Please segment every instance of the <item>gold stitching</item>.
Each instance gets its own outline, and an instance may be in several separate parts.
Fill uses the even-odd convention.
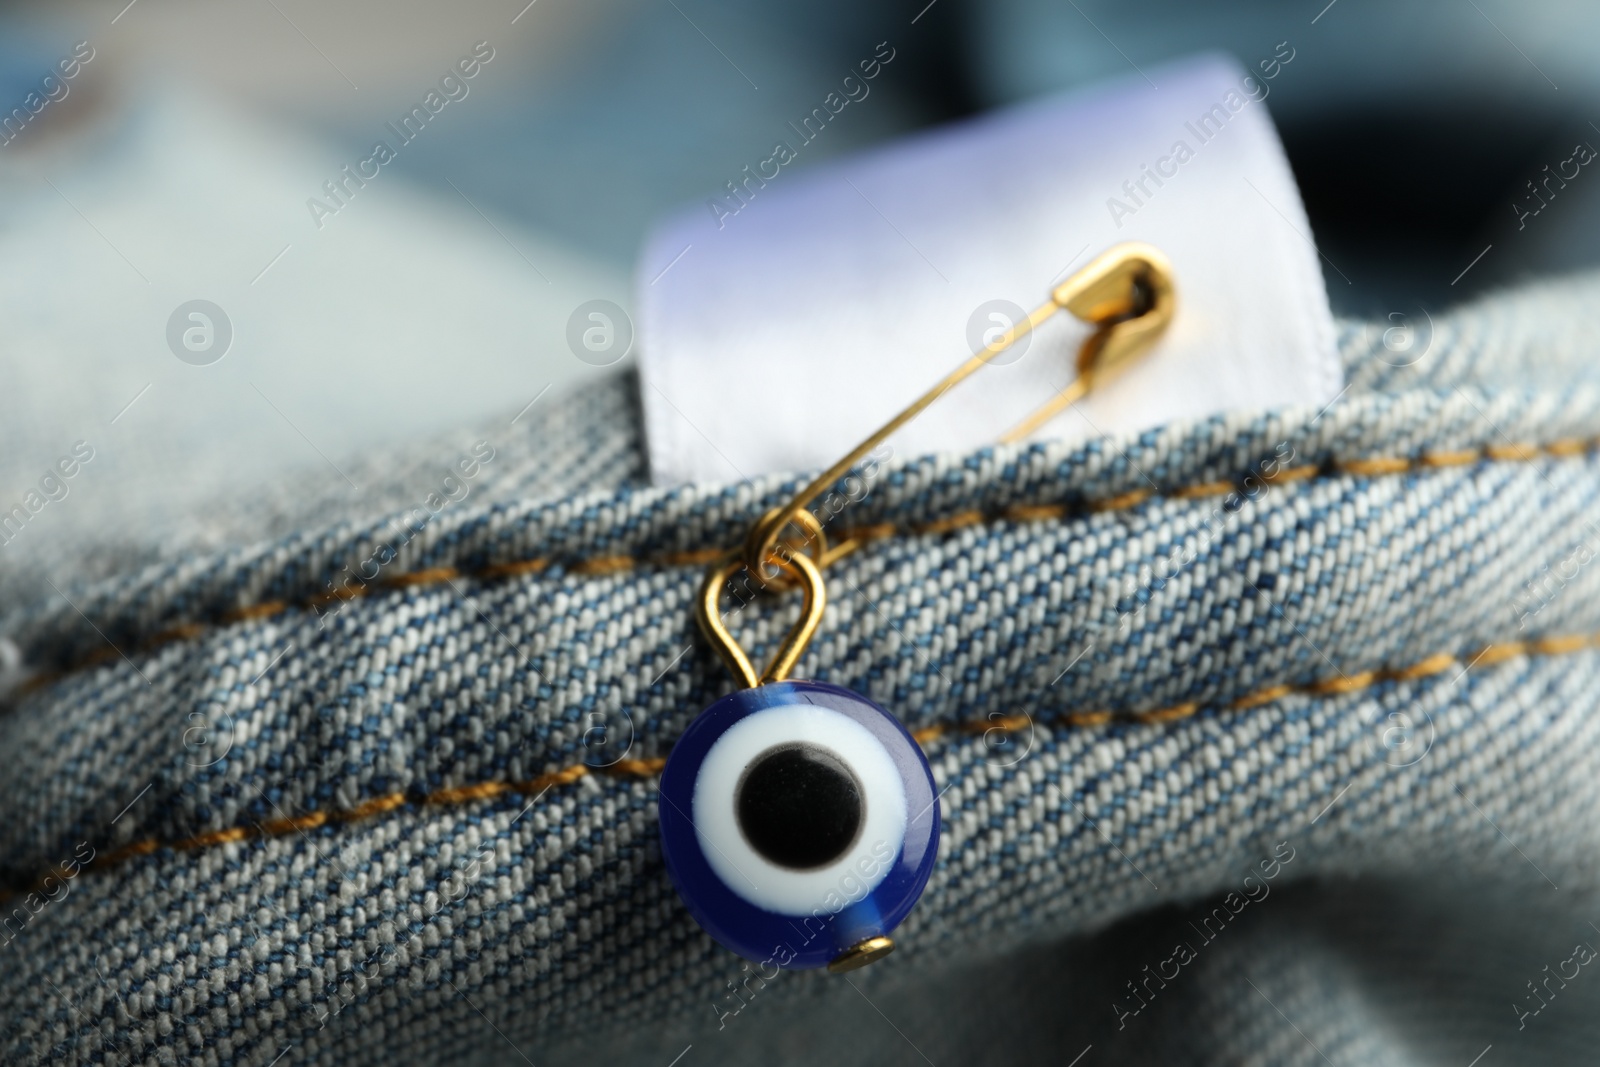
[[[1395,671],[1390,675],[1393,679],[1402,681],[1411,680],[1443,673],[1456,665],[1456,658],[1448,653],[1439,653],[1407,668]]]
[[[547,568],[550,560],[542,558],[488,565],[477,573],[479,578],[494,579],[513,577],[539,573]]]
[[[412,572],[400,573],[390,576],[387,582],[390,587],[403,588],[412,586],[448,582],[462,575],[455,566],[441,566]]]
[[[1321,467],[1313,464],[1279,470],[1264,480],[1274,483],[1337,475],[1375,476],[1399,474],[1421,469],[1463,465],[1474,460],[1489,462],[1526,462],[1543,454],[1559,458],[1582,456],[1600,448],[1599,438],[1561,438],[1543,445],[1490,445],[1476,451],[1445,451],[1425,453],[1416,458],[1381,457]],[[319,607],[364,596],[375,590],[413,588],[457,578],[491,580],[540,573],[556,561],[544,557],[486,565],[470,573],[446,566],[386,576],[367,585],[347,585],[336,591],[315,594],[302,601],[304,607]],[[214,628],[272,617],[292,610],[298,605],[281,599],[229,609],[219,615],[215,624],[192,622],[177,624],[146,639],[134,651],[146,652],[176,640],[199,636]],[[708,563],[726,554],[726,548],[669,553],[656,557],[619,555],[582,560],[570,565],[573,573],[591,576],[611,574],[653,563],[670,566]],[[988,520],[991,516],[973,510],[930,523],[901,527],[889,522],[840,532],[840,545],[852,540],[861,544],[896,536],[916,536],[946,532]],[[17,688],[18,696],[32,692],[71,674],[117,658],[113,649],[97,649],[60,671],[37,673]],[[1014,521],[1055,520],[1068,514],[1067,506],[1014,504],[996,517]],[[1141,489],[1086,504],[1087,511],[1100,513],[1137,507],[1155,495],[1151,490]],[[1189,499],[1235,491],[1235,483],[1215,481],[1167,490],[1167,497]]]
[[[975,510],[970,510],[922,525],[921,531],[930,534],[941,534],[979,524],[986,520],[986,516],[982,512]]]
[[[1216,481],[1179,488],[1168,495],[1178,499],[1189,499],[1214,495],[1221,495],[1232,491],[1236,488],[1235,483],[1228,481]]]
[[[223,616],[224,624],[270,617],[289,610],[289,605],[286,601],[278,600],[272,600],[231,610]]]
[[[1127,509],[1138,505],[1153,497],[1153,491],[1149,489],[1138,489],[1098,501],[1090,502],[1088,506],[1090,510],[1099,513]]]
[[[1003,515],[1006,520],[1017,522],[1028,522],[1063,519],[1068,511],[1064,505],[1056,504],[1047,505],[1013,504],[1004,509]]]
[[[1343,472],[1359,476],[1368,476],[1404,473],[1411,470],[1415,461],[1400,457],[1380,457],[1363,460],[1351,461],[1341,465]]]
[[[1489,458],[1497,460],[1522,461],[1533,458],[1540,450],[1540,446],[1529,443],[1508,443],[1503,445],[1492,444],[1485,447],[1484,451]]]
[[[189,851],[306,831],[334,822],[348,824],[397,809],[411,801],[404,793],[391,793],[340,811],[317,811],[294,817],[216,830],[173,841],[142,839],[100,856],[96,869],[112,866],[165,849]],[[1290,695],[1327,696],[1358,692],[1387,681],[1416,680],[1441,674],[1462,662],[1459,656],[1442,651],[1404,668],[1367,670],[1348,676],[1298,685],[1278,684],[1238,698],[1220,707],[1227,712],[1252,709]],[[571,784],[597,770],[582,763],[520,782],[491,781],[435,790],[422,798],[421,806],[450,806],[490,799],[512,792],[538,795],[550,788]],[[1467,664],[1498,663],[1519,655],[1557,656],[1600,647],[1599,634],[1547,636],[1530,642],[1516,641],[1490,644],[1466,660]],[[1168,723],[1193,716],[1208,704],[1190,701],[1143,712],[1078,711],[1062,714],[1062,721],[1073,727],[1103,726],[1118,720],[1145,724]],[[991,729],[1020,730],[1034,722],[1028,715],[988,718],[960,724],[933,724],[912,732],[913,740],[925,747],[955,732],[981,734]],[[665,757],[625,760],[601,770],[614,777],[651,777],[664,769]],[[24,891],[0,891],[0,903],[13,898]]]
[[[1368,688],[1376,682],[1378,675],[1376,671],[1363,671],[1353,675],[1342,675],[1338,678],[1326,679],[1312,684],[1312,691],[1319,694],[1340,694],[1358,691]]]
[[[1530,651],[1546,655],[1560,655],[1579,651],[1594,643],[1596,637],[1579,635],[1540,638],[1528,643]]]
[[[1232,707],[1238,710],[1248,709],[1271,702],[1294,693],[1294,688],[1286,684],[1281,684],[1264,689],[1235,701]]]
[[[598,557],[576,562],[571,568],[574,573],[592,576],[602,576],[630,570],[640,561],[633,556],[619,555],[607,557]]]
[[[1316,464],[1307,464],[1294,468],[1281,469],[1266,479],[1272,482],[1283,482],[1303,480],[1317,476],[1323,469]]]
[[[1436,452],[1425,455],[1420,462],[1430,467],[1443,467],[1472,464],[1480,460],[1484,457],[1479,451],[1470,450]]]

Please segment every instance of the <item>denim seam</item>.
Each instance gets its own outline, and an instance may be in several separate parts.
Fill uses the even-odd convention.
[[[132,649],[142,654],[178,641],[191,640],[236,623],[273,618],[293,610],[312,610],[377,593],[443,584],[457,579],[491,581],[541,573],[558,561],[548,556],[465,569],[446,565],[397,574],[359,586],[350,585],[300,601],[272,600],[232,609],[211,622],[186,622],[157,632]],[[1142,489],[1082,504],[1015,504],[994,515],[973,509],[926,523],[902,526],[892,523],[843,530],[831,558],[836,559],[867,544],[888,539],[948,533],[989,522],[1059,521],[1079,513],[1099,514],[1134,508],[1160,496],[1178,500],[1199,499],[1238,491],[1237,482],[1213,481],[1166,490]],[[1575,458],[1600,449],[1600,437],[1558,439],[1544,444],[1505,443],[1472,450],[1425,452],[1416,457],[1383,457],[1281,469],[1272,475],[1259,474],[1262,483],[1281,484],[1297,481],[1348,476],[1376,478],[1450,467],[1529,462],[1542,457]],[[614,555],[578,560],[568,565],[570,574],[601,577],[649,564],[664,567],[705,565],[725,557],[733,548],[719,548],[650,556]],[[72,675],[122,657],[122,649],[102,648],[59,670],[35,673],[17,688],[16,697],[24,696]]]
[[[616,777],[650,777],[659,773],[667,761],[660,757],[651,759],[625,759],[602,769],[579,763],[523,781],[489,781],[435,790],[419,798],[400,792],[372,798],[347,809],[313,811],[302,815],[235,826],[169,841],[150,838],[134,842],[103,855],[94,866],[98,871],[162,850],[190,852],[361,821],[412,804],[429,807],[452,806],[494,799],[510,793],[532,794],[535,802],[553,787],[570,785],[598,771]],[[1142,712],[1089,711],[1064,713],[1058,721],[1074,729],[1107,726],[1118,722],[1143,725],[1164,724],[1192,717],[1210,706],[1223,713],[1251,710],[1291,696],[1335,697],[1360,692],[1385,683],[1414,681],[1438,676],[1458,666],[1495,666],[1520,656],[1562,656],[1600,648],[1600,632],[1501,642],[1485,645],[1469,656],[1442,651],[1402,668],[1377,668],[1301,684],[1281,684],[1267,687],[1223,704],[1187,702]],[[935,724],[912,732],[913,738],[925,748],[955,734],[984,734],[996,729],[1011,733],[1034,725],[1031,715],[995,716],[960,724]],[[30,890],[0,890],[0,904]],[[62,878],[62,871],[51,869],[34,883],[35,889],[49,877]]]

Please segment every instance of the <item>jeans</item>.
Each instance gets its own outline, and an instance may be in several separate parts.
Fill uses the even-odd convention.
[[[796,476],[665,490],[646,485],[631,375],[586,386],[543,423],[485,427],[474,495],[434,512],[429,481],[396,486],[382,513],[318,519],[270,540],[158,561],[113,578],[8,606],[0,627],[20,662],[1,719],[0,1061],[10,1064],[661,1062],[676,1055],[863,1062],[924,1057],[1112,1056],[1125,1062],[1465,1063],[1484,1046],[1535,1062],[1590,1059],[1600,985],[1573,954],[1598,901],[1600,706],[1600,391],[1593,342],[1600,277],[1586,276],[1489,297],[1397,341],[1388,323],[1344,322],[1341,343],[1351,387],[1328,409],[1243,412],[1070,448],[1050,443],[886,460],[832,528],[859,531],[864,545],[829,569],[829,610],[797,674],[857,689],[901,717],[929,751],[946,826],[937,870],[890,958],[857,975],[785,974],[768,984],[698,929],[669,885],[656,840],[654,778],[676,735],[732,683],[696,634],[691,604],[708,561],[800,483]],[[763,661],[795,617],[794,597],[772,596],[729,620],[754,660]]]

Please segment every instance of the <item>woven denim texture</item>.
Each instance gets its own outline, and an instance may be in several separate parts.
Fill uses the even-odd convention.
[[[1472,659],[1483,647],[1543,636],[1600,634],[1600,568],[1564,566],[1600,536],[1600,458],[1572,442],[1600,438],[1594,322],[1600,278],[1529,287],[1443,316],[1405,353],[1385,347],[1384,325],[1344,324],[1350,390],[1325,411],[1245,412],[1074,448],[1048,444],[891,461],[839,526],[897,526],[829,570],[830,607],[798,673],[863,691],[915,728],[952,727],[928,743],[946,822],[939,866],[893,957],[854,979],[788,974],[745,1001],[726,997],[748,974],[689,919],[660,865],[651,775],[599,771],[538,790],[428,803],[441,789],[533,780],[584,762],[592,715],[627,728],[630,760],[655,758],[731,682],[695,634],[690,605],[704,568],[672,554],[731,545],[796,479],[660,490],[645,486],[632,378],[616,376],[556,402],[545,420],[483,430],[498,451],[472,498],[429,523],[378,574],[419,576],[334,606],[313,602],[343,570],[375,556],[427,484],[394,484],[391,511],[315,525],[308,502],[276,539],[208,552],[169,552],[134,573],[23,600],[0,625],[40,684],[16,690],[0,720],[0,874],[22,895],[85,843],[102,859],[133,842],[156,842],[148,854],[89,864],[0,937],[0,1061],[14,1063],[462,1063],[677,1054],[803,1059],[804,1042],[761,1042],[870,998],[900,1004],[939,974],[996,973],[1052,940],[1079,934],[1071,1027],[1056,1035],[1131,1062],[1436,1063],[1478,1041],[1554,1060],[1584,1013],[1518,1026],[1507,1004],[1557,956],[1517,933],[1471,988],[1491,1006],[1402,1035],[1371,991],[1452,928],[1421,908],[1435,928],[1338,936],[1354,919],[1328,878],[1452,888],[1453,897],[1511,899],[1541,931],[1599,917],[1600,652],[1584,649]],[[1128,928],[1227,892],[1282,841],[1296,851],[1273,890],[1172,994],[1120,1029],[1114,1008],[1146,962]],[[732,622],[755,658],[771,650],[794,617],[792,598],[761,599]],[[1192,487],[1241,480],[1276,455],[1318,473],[1268,485],[1233,509]],[[360,819],[265,835],[253,828],[401,794],[405,801]],[[886,1028],[833,1057],[872,1063],[911,1052]],[[1156,713],[1195,705],[1169,721],[1069,724],[1073,712]],[[1241,711],[1226,706],[1261,692],[1343,678],[1348,692],[1286,692]],[[1400,671],[1446,652],[1456,669],[1357,684],[1369,670]],[[1573,570],[1530,610],[1527,587],[1548,569]],[[246,838],[192,849],[162,846],[234,827]],[[999,717],[1028,717],[1005,746],[983,730]],[[485,569],[538,559],[544,569],[488,578]],[[1018,507],[1066,505],[1065,516],[1021,520]],[[1480,455],[1430,466],[1425,455]]]

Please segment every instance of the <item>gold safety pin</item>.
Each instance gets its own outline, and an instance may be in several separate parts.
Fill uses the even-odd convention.
[[[711,566],[696,601],[696,617],[703,632],[736,680],[747,689],[787,678],[819,626],[827,600],[821,568],[850,549],[849,541],[830,551],[822,525],[805,506],[844,476],[873,448],[999,354],[1062,309],[1098,327],[1079,349],[1076,380],[1000,438],[1004,444],[1023,439],[1088,393],[1100,376],[1147,351],[1171,321],[1177,303],[1170,264],[1158,249],[1142,243],[1122,243],[1107,250],[1051,292],[1051,299],[961,365],[814,480],[786,504],[769,510],[751,529],[742,549]],[[800,584],[804,597],[800,615],[760,675],[721,619],[720,600],[725,584],[740,568],[747,568],[757,583],[768,588]],[[785,530],[791,523],[800,528],[802,548],[792,552],[777,551]],[[769,576],[763,569],[770,562],[779,572]]]
[[[763,565],[778,558],[776,551],[783,532],[792,522],[803,526],[806,543],[815,543],[812,555],[824,565],[830,561],[821,525],[805,506],[849,473],[866,454],[956,386],[1062,309],[1099,328],[1080,345],[1074,382],[1000,438],[1003,444],[1023,439],[1090,392],[1098,378],[1147,351],[1171,321],[1177,303],[1170,262],[1157,248],[1137,241],[1112,246],[1052,291],[1049,300],[945,377],[806,486],[786,504],[769,510],[750,530],[741,559],[760,579]]]

